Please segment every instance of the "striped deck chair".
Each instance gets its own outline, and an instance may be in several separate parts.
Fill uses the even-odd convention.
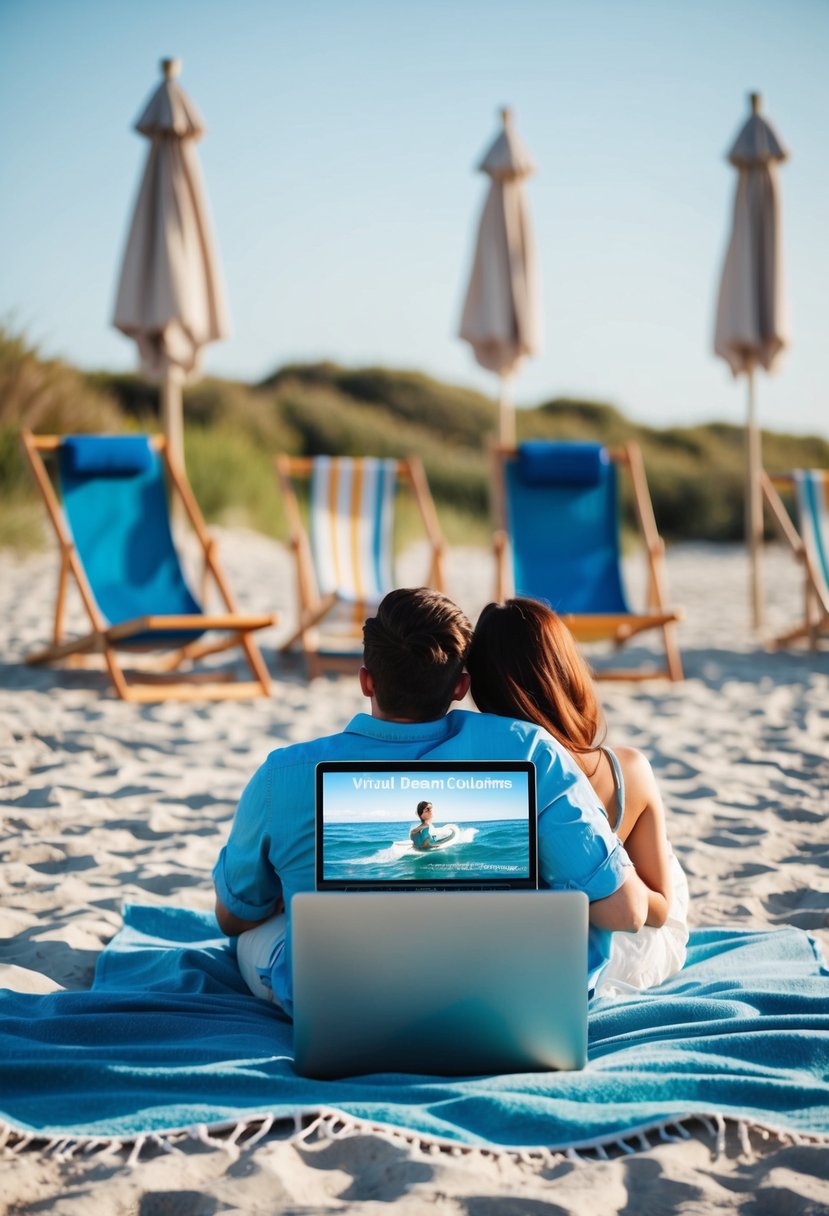
[[[170,456],[165,438],[154,436],[36,436],[27,430],[22,433],[23,444],[60,546],[60,570],[52,644],[27,658],[28,663],[81,662],[90,654],[102,655],[117,694],[128,701],[235,699],[270,694],[269,674],[251,633],[275,623],[273,614],[240,614],[189,486]],[[173,540],[169,518],[168,485],[179,497],[202,549],[205,591],[211,582],[224,603],[224,611],[206,613],[187,584]],[[190,664],[239,646],[252,678],[244,681],[228,670],[192,671]],[[88,631],[78,636],[65,638],[64,620],[67,591],[74,580],[88,621]],[[122,666],[121,652],[166,652],[152,667],[129,672]]]
[[[611,452],[597,444],[532,441],[516,449],[494,448],[496,599],[503,600],[512,594],[543,600],[558,612],[579,642],[611,641],[618,647],[643,630],[661,630],[665,652],[665,666],[657,669],[596,669],[596,677],[609,679],[684,678],[675,630],[681,614],[666,607],[664,545],[657,530],[640,451],[635,443]],[[637,614],[630,608],[622,580],[617,465],[631,475],[638,523],[646,551],[648,578],[646,611]]]
[[[393,555],[395,499],[400,481],[410,485],[430,544],[430,564],[425,584],[442,591],[444,544],[422,463],[414,456],[405,460],[319,456],[311,458],[280,455],[275,460],[290,529],[290,543],[295,556],[298,600],[298,627],[281,648],[286,651],[299,643],[306,657],[310,678],[315,678],[323,668],[352,671],[362,652],[362,622],[395,585]],[[297,487],[300,482],[309,482],[308,527],[300,510]]]
[[[820,640],[829,637],[829,507],[829,470],[796,470],[789,474],[771,477],[764,470],[761,474],[761,485],[764,497],[779,531],[803,567],[804,579],[804,600],[803,619],[795,626],[772,640],[773,645],[781,646],[804,639],[815,650]],[[792,492],[797,523],[793,523],[777,488]]]

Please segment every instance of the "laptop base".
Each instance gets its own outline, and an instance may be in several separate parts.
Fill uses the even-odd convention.
[[[460,1076],[580,1069],[587,1060],[587,948],[588,902],[584,893],[540,891],[442,893],[321,892],[297,894],[291,904],[296,1071],[319,1080],[381,1072]]]

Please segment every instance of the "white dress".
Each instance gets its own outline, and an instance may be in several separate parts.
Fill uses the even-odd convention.
[[[598,978],[595,990],[595,996],[617,996],[634,993],[661,983],[681,969],[685,960],[689,932],[687,922],[689,897],[687,877],[668,842],[672,889],[672,895],[666,922],[660,927],[645,926],[636,933],[617,932],[613,934],[610,960]],[[624,811],[624,782],[618,759],[610,749],[603,748],[611,763],[616,789],[618,812],[616,831],[621,827]]]

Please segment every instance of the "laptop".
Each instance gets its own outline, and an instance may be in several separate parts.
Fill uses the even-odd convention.
[[[587,947],[588,901],[584,892],[543,890],[502,892],[305,892],[292,899],[295,1070],[304,1076],[326,1079],[383,1072],[473,1076],[583,1068],[587,1058]]]
[[[302,1075],[324,1079],[383,1072],[470,1076],[584,1067],[587,1044],[587,898],[582,892],[537,890],[534,768],[528,763],[326,763],[317,766],[317,891],[297,894],[291,903],[295,1066]],[[431,801],[433,848],[418,849],[411,835],[421,822],[415,810],[420,801]]]

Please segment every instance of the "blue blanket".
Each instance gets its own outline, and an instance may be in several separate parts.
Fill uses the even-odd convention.
[[[193,1126],[251,1122],[258,1116],[294,1117],[333,1108],[354,1119],[460,1144],[531,1148],[600,1145],[696,1115],[732,1117],[763,1127],[821,1136],[829,1135],[829,974],[812,939],[798,929],[755,932],[706,929],[693,933],[686,968],[663,986],[622,1002],[604,998],[591,1004],[588,1066],[583,1072],[454,1079],[385,1074],[333,1082],[310,1081],[297,1075],[292,1066],[290,1025],[265,1003],[245,994],[231,947],[208,915],[168,908],[135,906],[125,909],[124,927],[101,954],[92,990],[39,995],[0,992],[0,1117],[12,1131],[78,1140],[96,1137],[134,1138]]]

